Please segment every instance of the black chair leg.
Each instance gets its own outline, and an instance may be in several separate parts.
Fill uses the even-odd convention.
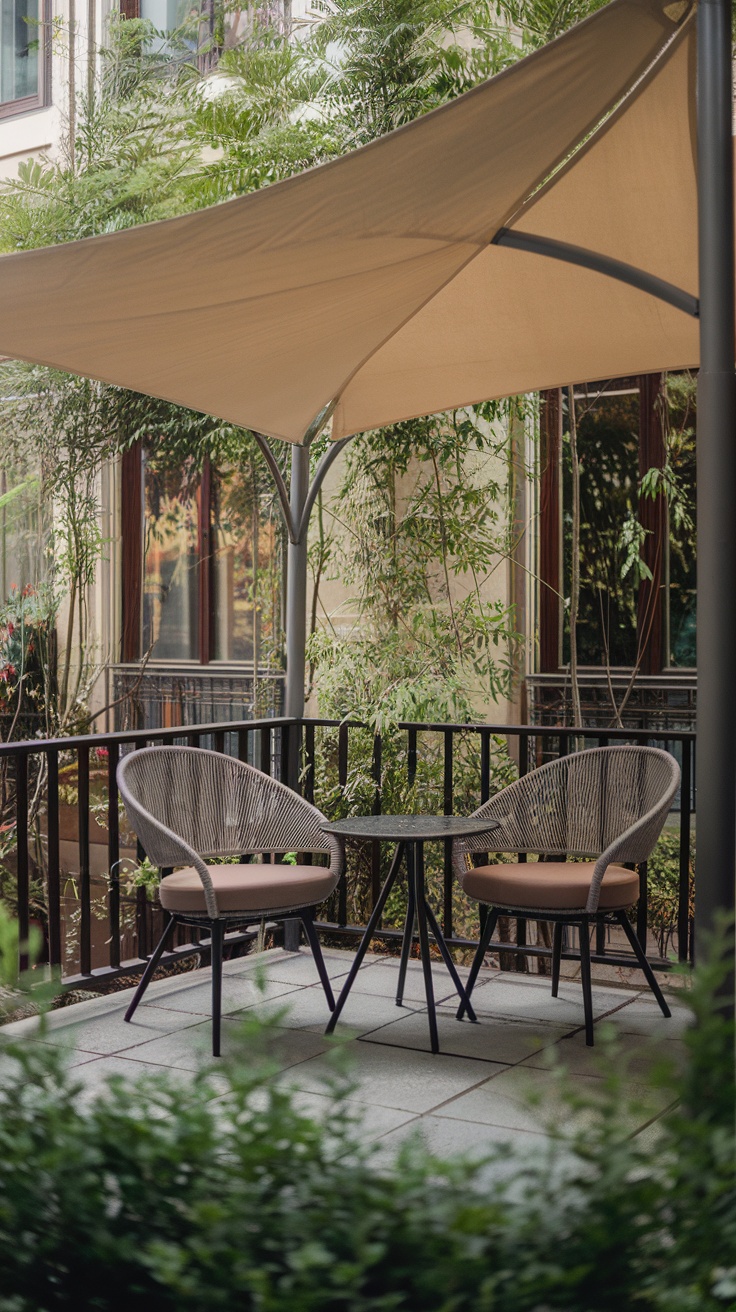
[[[586,1046],[594,1046],[592,987],[590,952],[589,923],[586,918],[579,926],[580,945],[581,979],[583,993],[585,1020]]]
[[[461,1003],[455,1017],[461,1021],[465,1012],[467,1000],[469,1001],[497,922],[499,914],[497,908],[490,908],[487,915],[485,925],[481,935],[478,948],[464,990],[465,998]]]
[[[619,912],[616,917],[621,925],[632,948],[639,964],[664,1016],[670,1018],[671,1012],[640,943],[631,925],[625,912]]]
[[[170,916],[160,940],[150,958],[142,976],[133,998],[124,1016],[125,1022],[130,1022],[145,992],[159,962],[176,921],[174,915]]]
[[[558,997],[563,934],[564,925],[559,921],[554,923],[553,942],[552,967],[552,997]]]
[[[218,1058],[221,1054],[221,1011],[222,989],[223,946],[225,925],[223,920],[211,921],[211,958],[212,980],[212,1055]]]
[[[330,980],[326,968],[317,932],[314,925],[313,915],[305,914],[301,919],[313,956],[324,991],[330,1012],[334,1012],[335,1002]]]

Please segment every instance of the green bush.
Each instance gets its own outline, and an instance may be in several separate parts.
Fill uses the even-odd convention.
[[[662,1121],[658,1138],[630,1139],[625,1120],[625,1077],[615,1059],[596,1108],[585,1108],[584,1130],[522,1159],[509,1148],[474,1163],[436,1161],[418,1144],[407,1146],[394,1165],[374,1165],[375,1148],[360,1147],[346,1097],[350,1082],[336,1074],[331,1111],[317,1122],[302,1113],[285,1087],[273,1080],[272,1030],[251,1020],[244,1031],[244,1056],[184,1085],[162,1073],[131,1088],[116,1080],[87,1101],[51,1045],[16,1043],[2,1055],[3,1086],[0,1090],[0,1312],[45,1312],[52,1309],[247,1309],[253,1312],[596,1312],[711,1312],[736,1307],[736,1181],[734,1171],[734,1026],[713,1004],[722,968],[703,968],[690,1000],[698,1023],[687,1034],[689,1061],[684,1075],[662,1074],[681,1107]]]
[[[648,886],[647,915],[648,924],[656,938],[660,956],[666,957],[671,953],[673,939],[677,932],[679,907],[680,861],[680,831],[667,827],[661,835],[654,850],[647,863],[647,882]],[[691,832],[690,839],[688,879],[688,912],[691,922],[694,915],[694,898],[695,834]]]

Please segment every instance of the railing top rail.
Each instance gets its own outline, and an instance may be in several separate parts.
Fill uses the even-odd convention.
[[[318,727],[339,727],[344,723],[353,728],[370,728],[364,721],[311,717],[297,718],[281,716],[247,720],[228,721],[130,730],[55,738],[40,738],[0,744],[0,756],[37,754],[42,752],[67,751],[82,747],[144,743],[153,740],[168,742],[183,737],[235,732],[309,724]],[[485,723],[401,721],[397,727],[401,730],[488,733],[499,737],[529,735],[545,738],[555,738],[562,734],[588,739],[604,737],[609,740],[636,741],[695,741],[696,733],[692,730],[586,727],[577,729],[567,725],[516,725]]]
[[[586,738],[600,738],[649,741],[656,739],[664,741],[695,741],[696,731],[685,729],[650,729],[594,727],[574,728],[569,725],[531,725],[497,724],[481,722],[424,722],[402,721],[396,726],[402,730],[472,732],[490,733],[496,736],[514,736],[523,734],[544,737],[557,737],[561,734]],[[354,728],[370,728],[365,722],[351,719],[343,721],[320,717],[310,717],[299,723],[308,723],[320,727],[339,727],[343,722]]]
[[[243,720],[151,728],[55,738],[41,738],[0,743],[0,755],[28,755],[44,752],[67,751],[82,747],[144,743],[154,740],[170,741],[179,738],[212,734],[256,730],[262,728],[277,728],[299,723],[295,719],[287,717],[268,717],[255,720]]]

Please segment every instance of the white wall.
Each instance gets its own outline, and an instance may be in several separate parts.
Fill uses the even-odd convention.
[[[73,96],[82,97],[86,92],[90,75],[96,66],[97,56],[111,7],[111,0],[52,0],[51,73],[50,104],[46,107],[0,120],[0,179],[14,177],[20,163],[26,159],[58,151],[68,129],[70,100]],[[70,27],[74,32],[73,49],[70,49]]]

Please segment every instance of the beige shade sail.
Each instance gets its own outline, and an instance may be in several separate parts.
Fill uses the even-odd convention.
[[[592,378],[697,364],[697,319],[650,294],[583,268],[492,242],[504,228],[572,243],[629,263],[697,295],[693,12],[686,0],[615,0],[547,47],[439,110],[341,159],[262,191],[195,214],[62,246],[0,257],[0,352],[148,393],[290,441],[300,441],[323,407],[334,403],[333,436],[339,437],[396,420],[490,398]]]

